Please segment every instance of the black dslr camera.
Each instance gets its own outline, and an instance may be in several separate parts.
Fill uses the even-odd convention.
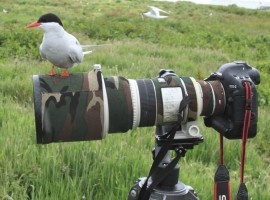
[[[245,111],[245,106],[246,102],[245,95],[245,89],[243,85],[244,82],[249,82],[251,86],[252,90],[252,98],[248,101],[252,101],[251,108],[252,114],[248,137],[250,138],[256,136],[257,128],[258,115],[257,96],[257,91],[255,85],[260,84],[260,76],[258,71],[244,62],[240,61],[236,62],[230,63],[224,65],[216,72],[212,74],[204,80],[209,81],[217,80],[221,82],[224,88],[225,93],[226,103],[225,109],[223,114],[218,116],[206,116],[204,119],[205,125],[213,128],[224,135],[227,139],[237,139],[241,138],[241,132],[242,130]]]

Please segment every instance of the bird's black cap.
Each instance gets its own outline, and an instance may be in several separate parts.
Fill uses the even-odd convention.
[[[59,17],[56,15],[52,13],[49,13],[42,15],[38,20],[39,23],[54,22],[55,22],[62,26],[63,28],[63,25]]]

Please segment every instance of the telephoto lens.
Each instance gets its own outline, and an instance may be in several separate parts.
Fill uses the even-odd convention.
[[[252,74],[250,68],[245,68],[241,65],[243,71],[239,71],[239,64],[231,63],[221,67],[219,72],[205,80],[196,80],[191,77],[180,77],[174,74],[170,74],[150,79],[129,79],[119,76],[103,77],[100,66],[95,65],[93,70],[89,72],[72,74],[67,78],[63,78],[59,76],[37,75],[33,76],[34,103],[37,143],[65,142],[74,141],[97,140],[103,139],[109,133],[124,133],[131,129],[138,127],[145,127],[157,125],[166,125],[178,123],[185,124],[188,122],[196,121],[199,116],[205,116],[207,125],[219,130],[225,135],[237,138],[236,130],[240,122],[234,123],[232,116],[231,110],[237,107],[244,107],[243,101],[238,99],[238,95],[243,95],[242,88],[240,88],[237,77],[241,72],[246,78],[250,72],[253,78],[258,76],[252,67]],[[253,102],[254,115],[257,116],[256,103],[256,89],[250,77],[253,90]],[[238,89],[242,91],[237,95],[230,89],[232,84],[237,84]],[[188,104],[179,112],[180,106],[183,99],[188,99]],[[256,116],[254,119],[254,127],[257,122]],[[221,129],[228,124],[227,129]],[[228,76],[228,73],[235,77]]]

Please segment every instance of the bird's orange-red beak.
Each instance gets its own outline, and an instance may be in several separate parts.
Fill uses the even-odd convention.
[[[37,22],[37,21],[35,21],[31,23],[26,26],[28,28],[38,27],[42,24]]]

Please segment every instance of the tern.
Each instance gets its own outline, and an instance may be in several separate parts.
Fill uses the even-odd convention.
[[[169,13],[163,10],[153,6],[148,6],[150,9],[148,12],[142,13],[142,17],[144,16],[156,19],[163,19],[169,17],[165,15],[160,15],[160,13],[162,13],[169,14]]]
[[[61,21],[59,17],[52,13],[48,13],[41,16],[38,20],[31,23],[27,25],[27,28],[39,27],[44,31],[42,43],[39,48],[40,54],[42,58],[48,60],[52,65],[52,69],[47,74],[53,76],[56,74],[54,68],[57,67],[66,69],[59,75],[65,77],[69,77],[68,69],[74,66],[74,65],[82,62],[85,54],[89,54],[93,51],[84,51],[82,50],[91,47],[100,46],[98,45],[80,45],[79,41],[72,35],[66,32]]]

